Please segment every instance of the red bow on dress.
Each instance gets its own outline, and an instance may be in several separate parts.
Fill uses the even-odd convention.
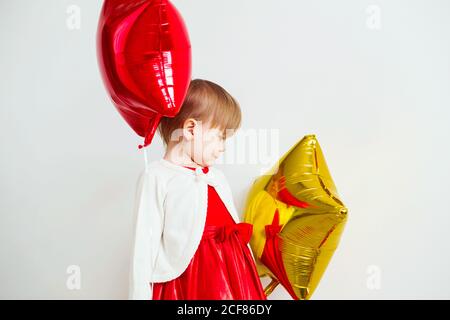
[[[238,223],[233,225],[229,225],[221,226],[218,230],[216,237],[217,240],[222,242],[226,240],[231,234],[236,233],[238,234],[238,236],[244,244],[247,244],[250,240],[253,230],[253,225],[249,223],[241,222],[243,223]]]

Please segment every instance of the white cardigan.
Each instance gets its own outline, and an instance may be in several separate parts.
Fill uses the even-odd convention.
[[[209,171],[205,174],[200,168],[193,170],[177,165],[163,158],[149,163],[147,172],[143,172],[139,179],[136,196],[133,252],[131,261],[129,299],[152,299],[152,289],[149,283],[158,282],[165,282],[176,278],[182,274],[186,269],[197,249],[203,233],[206,220],[208,193],[207,184],[213,185],[236,223],[240,223],[234,203],[231,190],[223,173],[215,167],[209,167]]]

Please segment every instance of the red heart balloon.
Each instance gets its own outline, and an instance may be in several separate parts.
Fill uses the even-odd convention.
[[[100,70],[105,86],[111,97],[113,103],[121,115],[136,133],[140,136],[145,137],[144,144],[141,148],[150,144],[152,140],[162,116],[173,117],[178,113],[185,98],[191,78],[191,46],[188,33],[184,22],[178,10],[167,0],[105,0],[99,20],[97,35],[97,53]]]

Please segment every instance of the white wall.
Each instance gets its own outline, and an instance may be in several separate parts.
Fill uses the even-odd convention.
[[[193,77],[206,78],[221,84],[240,101],[243,111],[242,135],[255,130],[275,130],[280,138],[272,155],[275,159],[306,134],[316,133],[341,196],[350,211],[349,220],[340,245],[313,297],[317,299],[335,299],[450,298],[450,261],[449,210],[447,205],[450,155],[448,150],[450,106],[450,4],[446,0],[384,1],[379,0],[325,1],[176,0],[175,4],[184,16],[190,33],[193,50]],[[0,0],[0,130],[1,148],[0,171],[0,298],[126,299],[129,248],[131,243],[131,213],[136,179],[143,166],[143,154],[136,148],[142,141],[125,123],[110,102],[100,78],[95,54],[95,34],[102,1],[82,0]],[[252,181],[260,173],[261,164],[241,163],[228,156],[217,165],[225,171],[233,189],[236,204],[242,214],[246,193]],[[81,269],[81,290],[68,290],[66,267],[77,264]],[[75,4],[81,11],[81,29],[69,30],[67,8]],[[158,136],[150,149],[151,160],[161,158],[163,149]],[[380,287],[368,286],[375,275],[369,266],[380,272]],[[282,288],[278,287],[270,299],[290,299]]]

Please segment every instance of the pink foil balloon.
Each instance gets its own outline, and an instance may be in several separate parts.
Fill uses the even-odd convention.
[[[136,133],[140,136],[145,137],[144,144],[141,148],[150,144],[162,117],[173,117],[178,113],[185,98],[191,78],[191,46],[188,33],[184,22],[178,10],[167,0],[105,0],[99,20],[97,35],[97,53],[100,70],[106,88],[115,106],[121,115]]]

